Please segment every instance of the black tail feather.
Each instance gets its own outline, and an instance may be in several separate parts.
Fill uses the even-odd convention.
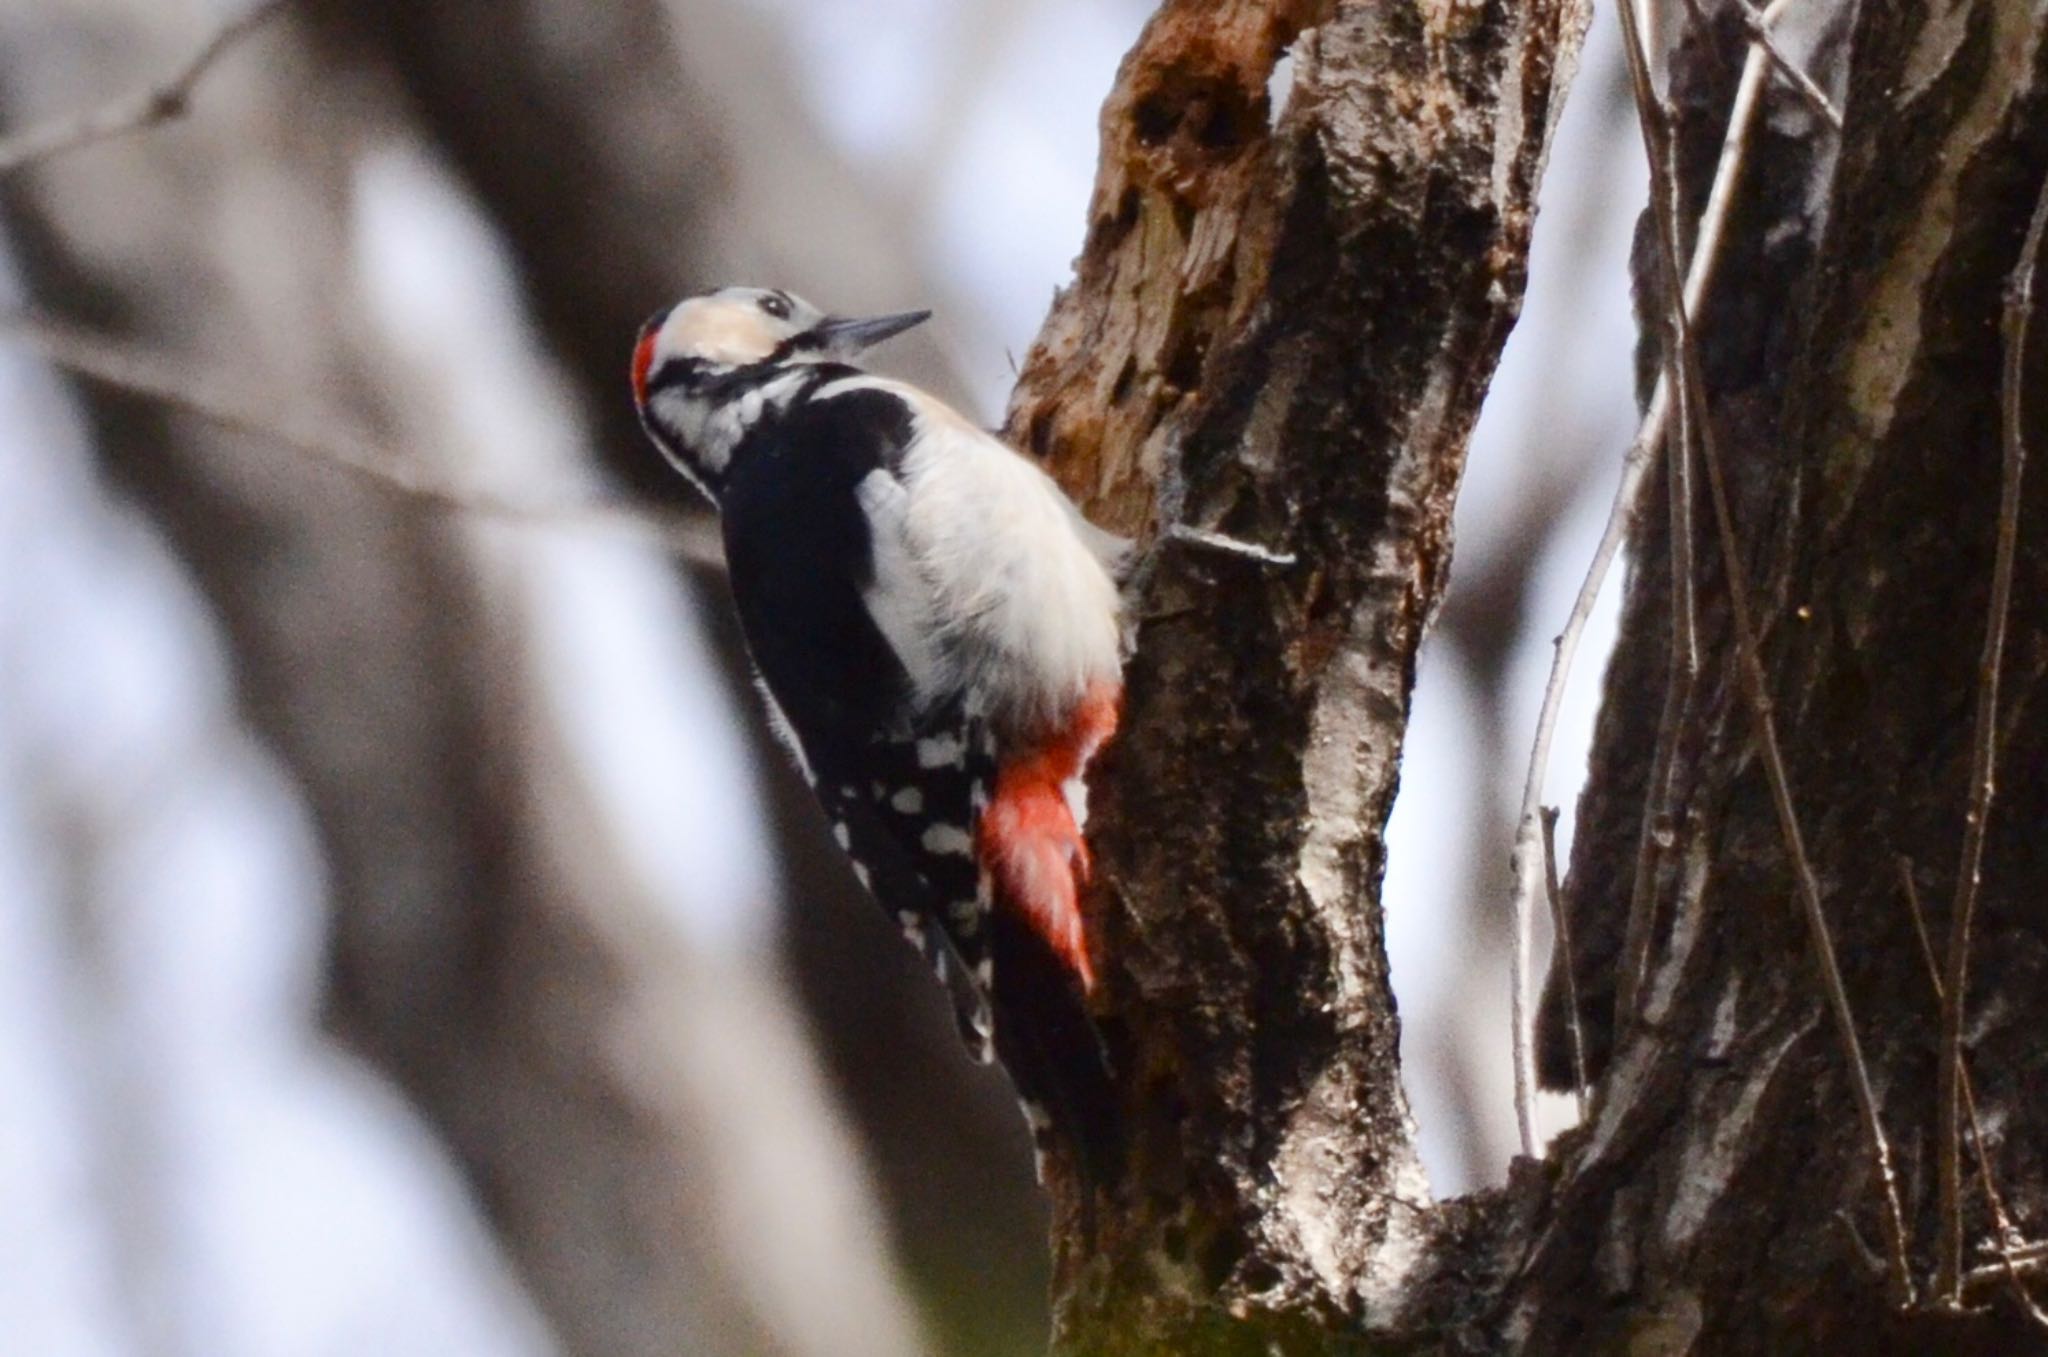
[[[1090,1188],[1107,1188],[1122,1176],[1126,1144],[1111,1065],[1100,1033],[1086,1010],[1079,980],[1031,925],[999,906],[990,920],[994,979],[995,1048],[1025,1104],[1042,1161],[1049,1135],[1064,1143]]]

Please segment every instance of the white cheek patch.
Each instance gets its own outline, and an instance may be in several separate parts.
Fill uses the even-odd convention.
[[[711,406],[680,389],[669,388],[658,391],[649,405],[649,416],[679,448],[688,449],[696,467],[678,459],[664,440],[656,440],[657,444],[673,464],[696,480],[700,469],[715,476],[723,472],[729,459],[730,445],[714,433],[715,413]]]
[[[750,388],[731,400],[715,403],[680,386],[658,389],[649,404],[649,416],[668,436],[655,441],[670,461],[704,488],[702,477],[721,478],[730,464],[737,446],[770,409],[784,409],[803,383],[803,373],[790,373]],[[687,458],[679,457],[669,443],[687,451]]]

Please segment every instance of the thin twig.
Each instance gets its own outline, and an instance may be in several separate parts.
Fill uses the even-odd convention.
[[[1298,557],[1293,553],[1276,551],[1258,544],[1217,532],[1182,523],[1174,523],[1167,528],[1163,536],[1168,540],[1198,549],[1275,568],[1287,568],[1297,563]]]
[[[217,383],[114,340],[44,319],[0,312],[0,335],[34,349],[53,364],[120,390],[178,409],[222,428],[255,436],[357,477],[374,486],[444,510],[527,523],[623,529],[654,541],[680,558],[702,565],[719,566],[723,558],[716,536],[701,518],[616,501],[516,497],[492,489],[445,482],[420,469],[416,460],[325,421],[298,420],[288,423],[257,412],[262,403],[234,396]]]
[[[1748,587],[1718,449],[1705,400],[1703,377],[1684,298],[1680,241],[1673,201],[1663,189],[1675,174],[1655,114],[1658,107],[1649,75],[1649,59],[1632,0],[1617,5],[1622,22],[1624,47],[1649,160],[1669,322],[1679,344],[1679,400],[1689,403],[1697,427],[1723,560],[1742,682],[1750,705],[1772,799],[1809,928],[1824,990],[1842,1047],[1884,1201],[1889,1274],[1897,1303],[1910,1305],[1913,1294],[1903,1221],[1889,1147],[1814,873],[1794,809],[1748,600]]]
[[[53,119],[0,139],[0,176],[70,151],[173,121],[188,113],[194,90],[224,55],[287,6],[292,0],[266,0],[225,21],[185,64],[165,80],[79,114]]]
[[[1793,802],[1747,596],[1748,587],[1715,436],[1703,426],[1702,447],[1726,575],[1739,664],[1776,813],[1815,950],[1822,985],[1840,1039],[1883,1199],[1894,1290],[1901,1305],[1911,1304],[1914,1290],[1907,1264],[1904,1228],[1890,1150],[1810,858],[1806,850]],[[1701,377],[1689,330],[1685,337],[1687,384],[1697,389]]]
[[[1588,1114],[1588,1081],[1580,1004],[1575,972],[1575,955],[1567,913],[1562,903],[1555,837],[1559,809],[1546,806],[1541,809],[1546,885],[1552,913],[1558,959],[1564,978],[1567,1029],[1573,1058],[1574,1096],[1578,1118],[1584,1123]]]
[[[1989,1203],[1998,1222],[2002,1242],[2018,1237],[2017,1230],[2004,1210],[2002,1195],[1997,1189],[1977,1108],[1972,1081],[1965,1062],[1959,1065],[1960,1095],[1967,1110],[1980,1173]],[[1925,916],[1919,897],[1910,859],[1901,855],[1896,860],[1901,883],[1937,1005],[1945,1010],[1947,992],[1935,954]]]
[[[1780,49],[1771,32],[1771,19],[1749,0],[1736,0],[1752,43],[1764,53],[1815,111],[1838,133],[1844,129],[1843,115],[1827,95],[1803,68]]]
[[[2048,1241],[2034,1241],[2007,1248],[1996,1261],[1972,1269],[1965,1273],[1963,1279],[1965,1287],[1980,1287],[1994,1283],[2011,1275],[2039,1271],[2048,1267]]]
[[[2034,274],[2048,215],[2048,180],[2044,180],[2009,284],[2003,312],[2004,350],[2001,395],[2002,465],[1994,563],[1984,644],[1980,661],[1969,796],[1952,910],[1945,985],[1939,1075],[1939,1159],[1942,1237],[1936,1276],[1936,1294],[1952,1303],[1960,1303],[1961,1256],[1959,1092],[1963,1019],[1967,998],[1969,944],[1996,776],[1999,679],[2012,590],[2020,512],[2020,495],[2027,453],[2023,425],[2023,371],[2032,307]]]
[[[1531,967],[1533,900],[1543,888],[1544,870],[1540,807],[1537,812],[1519,822],[1509,865],[1514,879],[1512,898],[1510,1019],[1511,1023],[1511,1052],[1517,1125],[1523,1155],[1536,1156],[1535,1113],[1536,1083],[1533,1050],[1533,1031],[1528,1010]]]
[[[1519,810],[1511,873],[1514,883],[1511,904],[1515,995],[1525,995],[1530,986],[1528,929],[1541,878],[1535,855],[1540,843],[1540,813],[1552,742],[1575,657],[1609,571],[1625,537],[1647,475],[1664,440],[1671,410],[1669,382],[1660,372],[1636,436],[1625,456],[1606,522],[1564,626],[1553,642],[1553,656],[1542,698]],[[1746,169],[1750,136],[1760,110],[1770,64],[1767,53],[1752,42],[1738,85],[1708,199],[1698,224],[1694,253],[1685,280],[1684,305],[1691,314],[1700,310],[1715,278],[1735,195]],[[1527,1076],[1531,1041],[1525,1027],[1525,1001],[1514,1005],[1514,1053],[1518,1080]],[[1761,15],[1766,24],[1774,22],[1792,0],[1773,0]],[[1523,1097],[1518,1083],[1518,1120],[1522,1119]]]
[[[1694,501],[1691,469],[1697,460],[1698,432],[1689,401],[1678,402],[1678,436],[1674,457],[1671,445],[1664,447],[1669,514],[1669,559],[1671,619],[1665,693],[1661,705],[1649,778],[1646,786],[1617,993],[1615,1020],[1618,1025],[1638,1020],[1641,989],[1647,979],[1655,920],[1656,888],[1664,855],[1673,847],[1677,749],[1699,670],[1699,660],[1692,508]],[[1676,378],[1678,358],[1678,333],[1667,325],[1661,369],[1667,382]],[[1675,221],[1681,205],[1675,174],[1667,185],[1651,185],[1651,191],[1666,193],[1670,218]],[[1669,116],[1658,107],[1654,132],[1646,126],[1643,134],[1669,142]]]
[[[1895,856],[1895,863],[1926,968],[1930,978],[1937,1003],[1941,1002],[1944,991],[1939,962],[1936,957],[1913,875],[1914,867],[1911,859],[1903,854]]]
[[[2036,1323],[2048,1328],[2048,1317],[2026,1289],[2022,1275],[2021,1235],[2005,1204],[1995,1176],[1966,1061],[1959,1063],[1959,1092],[1967,1114],[1982,1187],[1993,1215],[1997,1234],[1995,1272],[2007,1280],[2020,1306]],[[1906,899],[1927,974],[1938,1006],[1946,1012],[1945,987],[1916,885],[1912,860],[1901,854],[1895,859],[1903,894]],[[1968,1288],[1972,1274],[1963,1274],[1958,1287]]]

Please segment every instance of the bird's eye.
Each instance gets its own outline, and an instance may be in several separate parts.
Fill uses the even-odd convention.
[[[778,295],[771,294],[761,298],[758,304],[765,313],[778,319],[787,320],[791,314],[789,302]]]

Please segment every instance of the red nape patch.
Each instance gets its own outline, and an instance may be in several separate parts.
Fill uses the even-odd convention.
[[[1092,990],[1095,980],[1078,903],[1079,887],[1089,879],[1092,862],[1065,791],[1066,784],[1082,775],[1089,760],[1116,729],[1120,692],[1112,685],[1096,685],[1051,735],[1005,759],[977,828],[977,854],[992,876],[998,907],[1016,910],[1041,934],[1079,978],[1085,990]]]
[[[634,352],[631,369],[632,388],[636,405],[644,405],[646,401],[647,384],[654,358],[659,325],[650,325],[640,336]]]

